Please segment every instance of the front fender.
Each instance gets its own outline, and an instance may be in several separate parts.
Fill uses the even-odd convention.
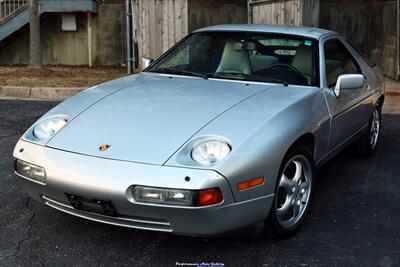
[[[276,181],[283,158],[289,148],[298,138],[306,133],[311,133],[316,136],[316,143],[319,147],[316,153],[320,154],[320,148],[325,149],[329,131],[329,123],[319,125],[321,121],[329,115],[322,91],[318,88],[301,88],[288,86],[271,89],[244,102],[225,113],[204,129],[195,135],[192,139],[208,134],[222,136],[230,140],[232,144],[232,152],[225,160],[209,168],[217,171],[227,178],[237,201],[245,201],[257,197],[274,194]],[[248,190],[239,191],[236,187],[239,182],[261,176],[265,177],[265,184]],[[175,154],[165,165],[178,166],[183,165]]]

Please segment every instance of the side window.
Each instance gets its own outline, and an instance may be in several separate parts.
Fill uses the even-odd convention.
[[[349,45],[354,49],[365,62],[366,63],[371,67],[377,66],[375,65],[377,64],[373,61],[372,60],[367,54],[363,53],[355,46],[348,40]]]
[[[333,39],[326,42],[324,46],[325,58],[325,65],[327,82],[329,87],[333,86],[336,84],[338,77],[342,74],[351,74],[362,73],[357,63],[345,46],[344,46],[342,42],[337,39]]]

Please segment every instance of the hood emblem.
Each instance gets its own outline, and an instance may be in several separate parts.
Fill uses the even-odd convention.
[[[111,146],[107,144],[101,144],[99,148],[100,151],[102,152],[106,150]]]

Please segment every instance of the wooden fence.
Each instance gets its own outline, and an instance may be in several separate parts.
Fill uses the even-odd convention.
[[[255,1],[253,4],[250,0],[249,6],[250,10],[250,17],[251,23],[268,24],[282,24],[300,26],[314,26],[318,27],[319,21],[319,12],[320,0],[278,0],[276,1]]]
[[[134,20],[133,27],[134,31],[133,38],[138,47],[138,58],[139,68],[142,67],[140,58],[145,57],[157,58],[184,37],[191,31],[204,26],[226,23],[247,23],[246,13],[249,6],[250,23],[275,24],[302,25],[307,26],[318,26],[319,18],[319,0],[292,0],[250,1],[248,7],[246,0],[133,0]]]
[[[156,58],[172,46],[181,39],[188,34],[188,7],[187,0],[134,0],[135,20],[136,28],[134,36],[135,35],[138,46],[138,52],[141,57],[145,56],[147,57]]]
[[[247,23],[247,0],[132,0],[135,20],[133,24],[134,34],[134,41],[138,47],[138,59],[139,67],[142,67],[140,58],[145,57],[157,58],[163,53],[192,31],[202,27],[218,24],[233,23]]]

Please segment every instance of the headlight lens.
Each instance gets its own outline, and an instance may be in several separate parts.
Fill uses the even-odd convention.
[[[133,197],[136,202],[143,203],[147,203],[167,205],[184,206],[193,206],[200,207],[218,204],[223,201],[223,196],[221,191],[219,188],[215,188],[199,190],[192,190],[178,189],[162,188],[150,187],[137,185],[133,187]]]
[[[27,162],[23,161],[17,159],[15,163],[15,171],[19,174],[25,177],[41,183],[46,183],[46,173],[44,168]]]
[[[176,205],[189,206],[193,204],[193,192],[189,190],[170,189],[164,188],[158,188],[139,186],[135,186],[133,190],[133,195],[135,200],[139,202],[152,203],[159,204]]]
[[[38,122],[34,127],[33,131],[33,135],[38,138],[43,139],[51,137],[53,135],[66,125],[69,119],[68,116],[64,115],[55,115],[57,116],[52,116]]]
[[[230,152],[231,148],[226,142],[218,140],[207,140],[199,144],[192,150],[191,155],[192,159],[198,163],[202,165],[209,166],[214,164],[224,159]]]

